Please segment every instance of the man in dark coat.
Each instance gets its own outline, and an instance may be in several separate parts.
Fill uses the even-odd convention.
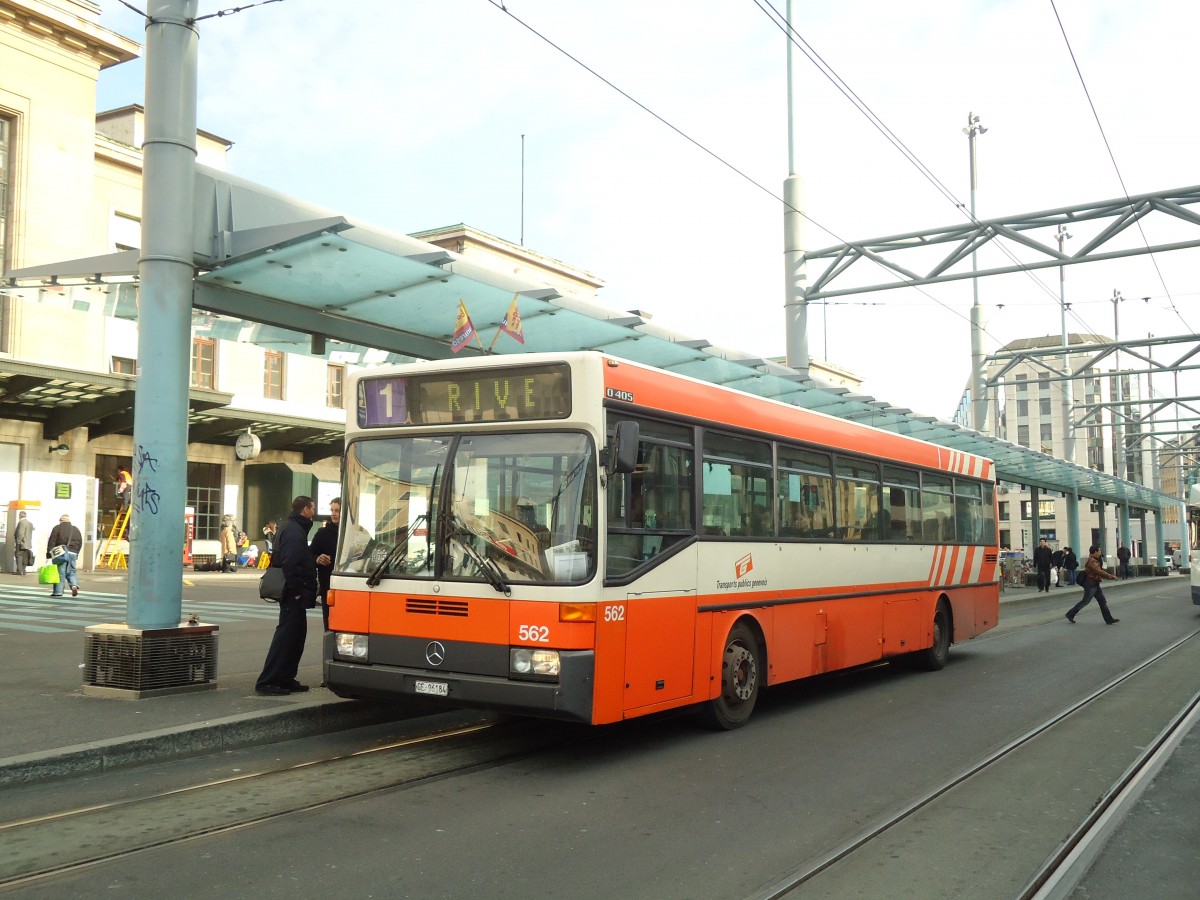
[[[72,596],[78,596],[79,586],[77,575],[77,556],[82,551],[83,540],[80,530],[70,522],[69,516],[64,514],[49,535],[46,558],[58,566],[60,577],[59,583],[52,586],[52,597],[62,597],[66,586],[70,587]],[[65,548],[56,557],[54,554],[55,548]]]
[[[21,509],[14,531],[15,551],[14,555],[15,571],[16,575],[24,575],[26,567],[34,565],[33,538],[34,526],[28,518],[25,511]]]
[[[324,630],[329,631],[329,615],[326,601],[337,548],[341,501],[340,497],[330,501],[330,519],[315,535],[309,547],[309,551],[316,565],[319,584],[319,595],[323,618]]]
[[[1052,557],[1052,565],[1055,575],[1055,587],[1062,587],[1062,568],[1064,564],[1065,551],[1061,548],[1053,550]]]
[[[1121,579],[1129,579],[1131,575],[1130,567],[1131,553],[1130,549],[1122,542],[1117,550],[1118,566],[1118,573]]]
[[[318,589],[317,571],[308,547],[308,535],[311,530],[315,506],[311,497],[301,495],[293,500],[291,513],[275,540],[270,565],[284,569],[285,583],[283,597],[279,602],[279,620],[261,673],[256,683],[256,692],[263,695],[278,696],[307,691],[309,687],[298,682],[296,677],[307,634],[307,610],[315,606]]]
[[[1072,548],[1068,546],[1064,551],[1064,561],[1063,566],[1067,574],[1067,583],[1070,587],[1076,585],[1076,570],[1078,566],[1078,560]]]
[[[1042,538],[1039,545],[1033,552],[1032,561],[1037,573],[1037,587],[1039,592],[1049,591],[1050,577],[1050,572],[1054,555],[1048,545],[1047,539]]]

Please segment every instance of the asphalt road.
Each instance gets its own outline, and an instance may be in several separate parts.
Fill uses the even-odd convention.
[[[566,728],[530,721],[505,724],[507,738],[524,749],[488,754],[485,733],[450,744],[416,744],[380,761],[413,776],[405,784],[239,830],[163,847],[19,890],[21,897],[136,896],[295,898],[299,897],[756,898],[793,871],[1156,652],[1200,625],[1183,580],[1169,579],[1127,587],[1113,606],[1122,624],[1106,627],[1094,612],[1072,627],[1062,619],[1063,598],[1056,594],[1006,610],[1002,627],[954,651],[944,672],[918,674],[882,667],[769,690],[748,727],[727,734],[704,731],[691,716],[674,715],[600,729]],[[1194,692],[1195,648],[1190,656],[1085,721],[1082,717],[991,776],[984,786],[951,797],[914,829],[893,835],[795,896],[1011,898],[1110,781],[1130,764],[1149,732],[1161,727],[1136,691],[1171,706],[1171,692]],[[83,778],[65,804],[97,793],[114,797],[204,766],[213,774],[331,750],[334,738],[295,748],[280,746],[218,759],[118,773],[101,782]],[[1194,896],[1197,867],[1184,867],[1149,897]],[[189,803],[205,804],[202,795],[180,795],[171,816],[187,815]],[[317,794],[327,776],[314,767],[310,789]],[[1194,840],[1181,853],[1195,861]],[[352,794],[353,776],[338,791]]]

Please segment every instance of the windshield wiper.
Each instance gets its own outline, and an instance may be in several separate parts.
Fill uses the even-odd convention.
[[[420,513],[410,524],[405,533],[388,552],[367,578],[366,584],[371,587],[378,586],[381,581],[384,570],[406,549],[410,539],[420,525],[428,520],[428,516]]]
[[[468,527],[458,515],[451,514],[450,519],[451,528],[448,530],[447,537],[455,539],[469,558],[473,561],[480,572],[493,588],[507,596],[511,596],[511,590],[497,564],[483,556],[471,543],[469,539],[480,537]]]

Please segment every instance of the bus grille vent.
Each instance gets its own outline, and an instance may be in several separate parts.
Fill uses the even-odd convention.
[[[994,552],[985,552],[984,559],[984,564],[995,564],[998,559],[998,553]]]
[[[467,617],[469,613],[468,603],[465,601],[417,598],[407,598],[406,612],[414,614],[449,616],[460,617]]]

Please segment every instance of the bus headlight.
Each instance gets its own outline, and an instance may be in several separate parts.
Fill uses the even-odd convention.
[[[529,680],[557,681],[560,670],[559,652],[555,650],[524,648],[510,648],[510,677]]]
[[[335,634],[335,652],[341,658],[366,659],[368,654],[368,637],[364,635],[340,632]]]

